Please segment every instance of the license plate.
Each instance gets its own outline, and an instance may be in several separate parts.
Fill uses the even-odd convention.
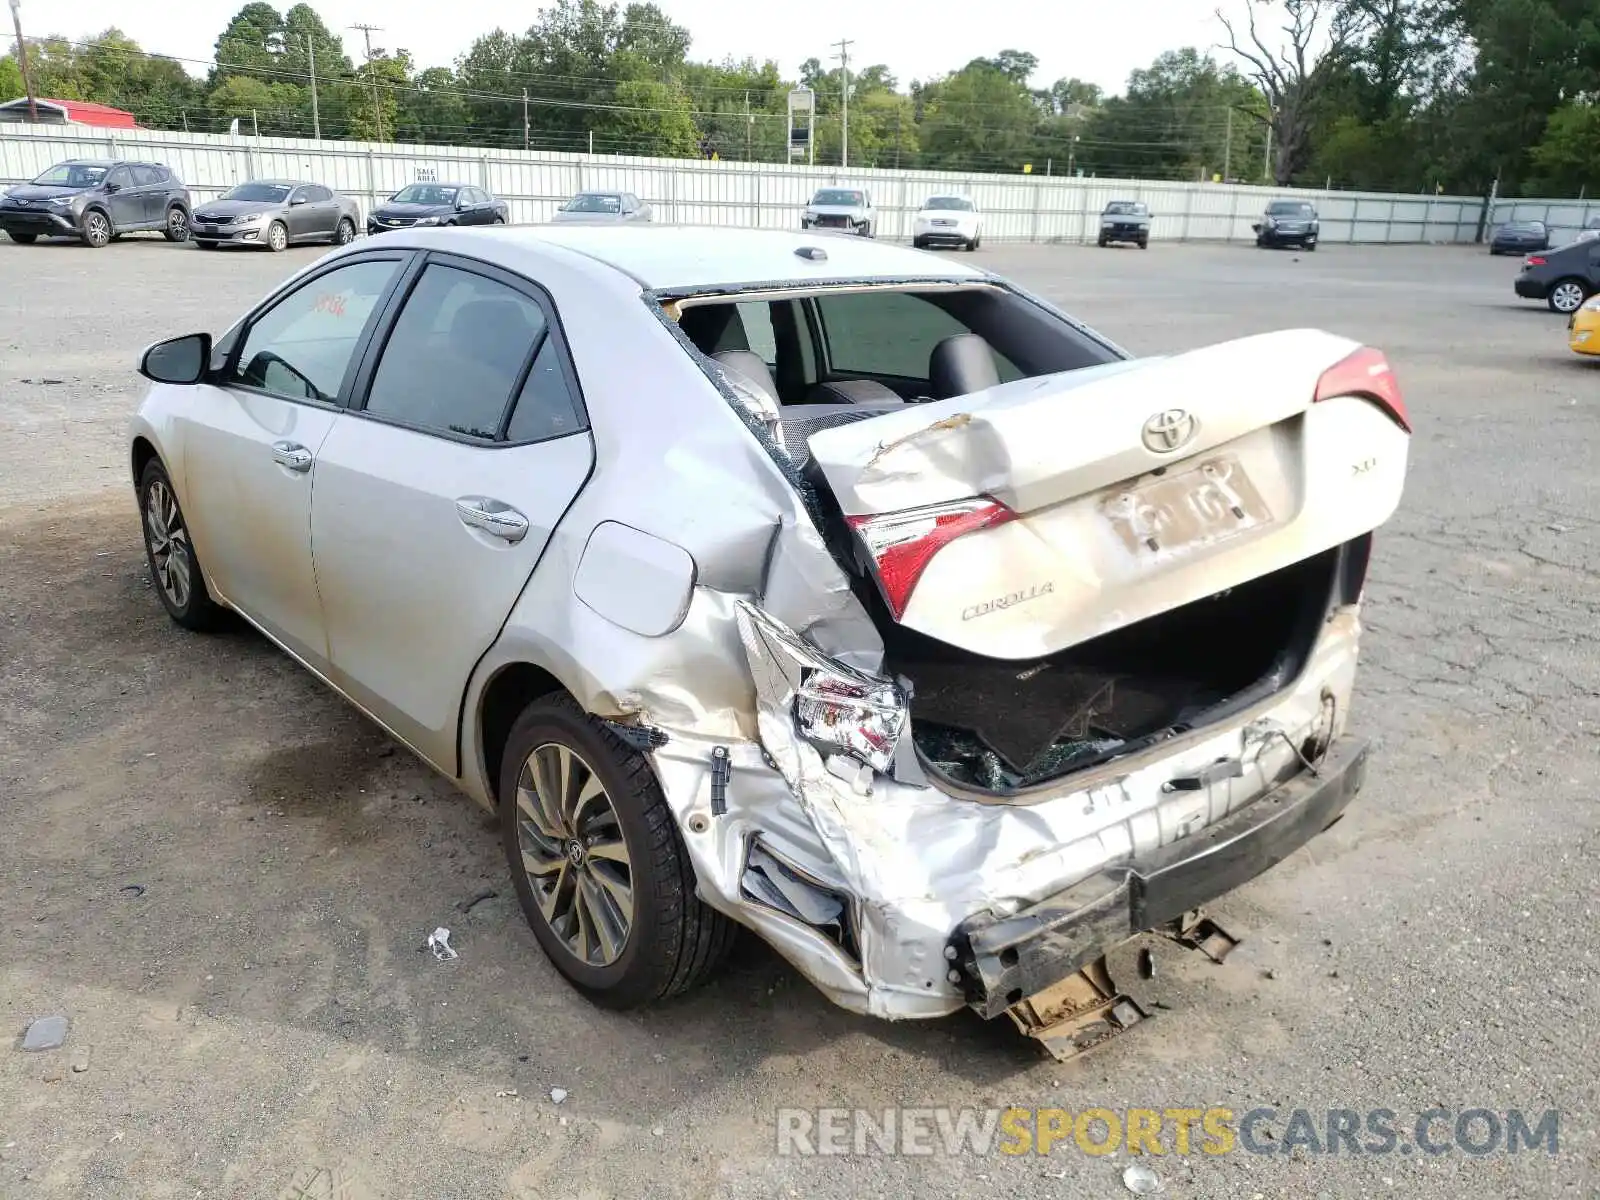
[[[1102,502],[1102,511],[1123,543],[1140,558],[1167,558],[1211,546],[1272,523],[1272,513],[1235,457],[1219,455],[1181,473],[1158,477],[1139,485],[1109,494]]]
[[[218,232],[218,226],[207,224],[202,224],[197,227],[197,231],[207,234],[214,234]]]

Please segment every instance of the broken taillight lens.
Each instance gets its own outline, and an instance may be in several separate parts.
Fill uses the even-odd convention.
[[[872,559],[882,594],[894,618],[899,621],[923,572],[939,550],[961,536],[1008,522],[1017,515],[1003,504],[984,496],[971,499],[893,513],[846,517],[847,523],[856,533]]]
[[[1408,434],[1413,430],[1398,383],[1384,354],[1373,347],[1362,347],[1327,370],[1319,379],[1314,396],[1315,401],[1344,396],[1357,396],[1376,403]]]
[[[795,699],[795,719],[800,732],[814,743],[834,747],[861,760],[878,773],[887,774],[893,762],[907,713],[902,694],[893,684],[849,677],[827,670],[808,670]]]

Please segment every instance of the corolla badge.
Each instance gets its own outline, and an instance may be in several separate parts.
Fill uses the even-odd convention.
[[[1142,439],[1146,448],[1155,453],[1166,454],[1174,452],[1190,442],[1195,435],[1198,425],[1195,419],[1183,409],[1171,408],[1152,415],[1144,423],[1142,430]]]

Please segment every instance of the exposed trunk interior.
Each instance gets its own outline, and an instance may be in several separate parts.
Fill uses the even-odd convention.
[[[1223,592],[1037,660],[1019,661],[979,657],[895,624],[874,594],[867,598],[886,645],[885,672],[910,681],[913,737],[926,769],[963,788],[1006,793],[1043,783],[1219,719],[1290,685],[1301,671],[1335,595],[1346,590],[1354,571],[1347,559],[1359,553],[1363,575],[1367,539],[1363,538]]]

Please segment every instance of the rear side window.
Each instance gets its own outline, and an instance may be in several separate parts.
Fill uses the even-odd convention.
[[[308,202],[325,202],[332,198],[331,190],[319,185],[310,185],[306,187],[305,192]]]
[[[135,186],[154,186],[160,182],[159,176],[155,168],[147,166],[137,165],[129,168]]]
[[[968,328],[953,316],[916,295],[903,292],[863,292],[821,297],[816,301],[833,376],[886,375],[917,380],[928,379],[930,357],[935,346],[949,336],[968,332]]]
[[[369,390],[365,411],[428,431],[485,440],[499,439],[512,395],[522,381],[524,367],[548,330],[542,308],[527,296],[495,280],[437,262],[428,266],[415,284],[388,339]]]

